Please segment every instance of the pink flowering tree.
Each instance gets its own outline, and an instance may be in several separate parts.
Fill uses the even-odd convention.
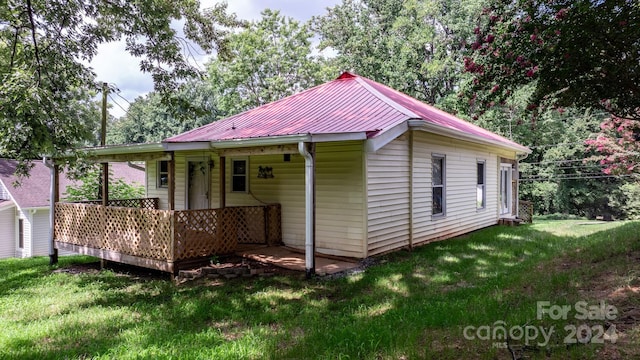
[[[598,153],[597,159],[603,167],[603,173],[613,175],[625,175],[640,172],[640,121],[635,121],[612,116],[601,124],[601,132],[596,139],[590,139],[586,141],[588,148]]]
[[[515,91],[525,85],[532,86],[534,90],[529,100],[528,109],[535,112],[544,107],[566,108],[570,107],[603,109],[619,118],[640,120],[640,8],[636,0],[492,0],[479,17],[474,41],[467,46],[469,50],[464,62],[465,71],[471,74],[472,78],[467,90],[469,101],[476,113],[480,113],[495,105],[502,104]]]

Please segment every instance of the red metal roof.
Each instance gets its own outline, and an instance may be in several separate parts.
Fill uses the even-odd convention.
[[[293,135],[308,135],[351,133],[365,133],[370,137],[375,137],[407,120],[421,120],[468,135],[527,151],[526,148],[501,136],[479,127],[372,80],[346,72],[334,80],[282,99],[212,123],[204,126],[164,140],[166,142],[197,142],[208,141],[212,142]]]

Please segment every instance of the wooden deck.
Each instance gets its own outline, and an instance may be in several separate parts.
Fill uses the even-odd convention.
[[[122,200],[113,200],[109,204],[124,204],[137,207],[107,206],[84,203],[55,203],[54,242],[56,248],[98,257],[106,260],[118,262],[175,273],[184,265],[200,260],[205,260],[213,255],[233,253],[239,243],[274,245],[281,244],[281,213],[279,204],[260,206],[232,207],[198,210],[159,210],[151,207],[157,207],[157,201],[142,201],[122,202]]]

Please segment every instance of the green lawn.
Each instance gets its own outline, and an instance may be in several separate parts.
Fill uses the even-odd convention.
[[[477,330],[482,327],[494,331],[501,323],[508,329],[531,327],[555,330],[546,346],[537,346],[534,341],[527,346],[523,340],[509,340],[510,349],[527,358],[582,359],[640,356],[640,327],[638,323],[640,302],[640,222],[597,223],[579,220],[545,221],[518,227],[492,227],[457,239],[433,243],[413,250],[393,253],[379,259],[379,264],[361,273],[343,278],[306,281],[302,275],[250,279],[212,280],[204,279],[178,286],[165,279],[132,277],[110,271],[76,274],[52,271],[47,258],[0,260],[0,358],[96,358],[139,359],[150,358],[205,359],[316,358],[320,359],[513,358],[503,341],[485,340]],[[574,305],[578,300],[597,306],[601,300],[616,307],[618,313],[613,320],[577,320],[573,309],[566,319],[536,318],[537,301],[549,301],[549,305]],[[572,326],[587,326],[596,340],[599,327],[609,329],[616,325],[617,342],[566,345],[564,341]],[[96,260],[88,257],[64,257],[57,268]]]

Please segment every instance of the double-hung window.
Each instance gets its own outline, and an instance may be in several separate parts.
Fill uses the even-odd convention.
[[[232,175],[232,192],[248,192],[248,161],[245,159],[231,159]]]
[[[445,155],[432,155],[432,215],[444,215],[445,211],[445,198],[446,194],[445,185]]]
[[[477,209],[481,209],[485,208],[486,200],[486,172],[485,161],[477,160],[477,182],[476,201]]]
[[[157,188],[168,188],[168,179],[169,175],[168,166],[168,161],[159,161],[157,164]]]

